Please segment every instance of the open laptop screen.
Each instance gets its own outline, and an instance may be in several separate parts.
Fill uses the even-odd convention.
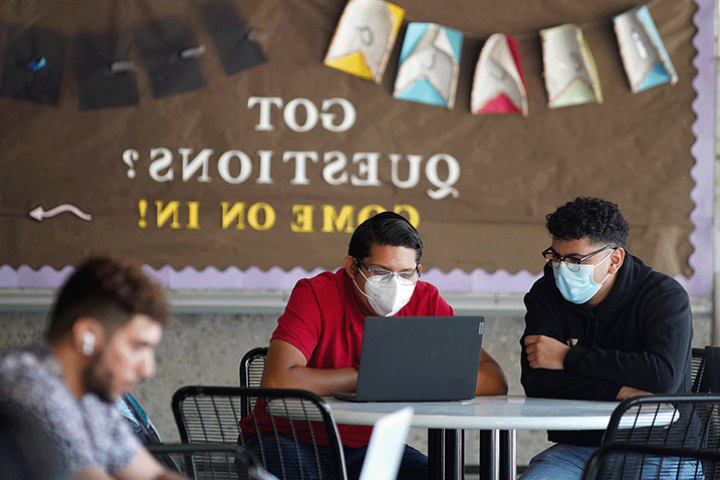
[[[483,335],[484,316],[459,316],[455,317],[369,317],[365,319],[357,388],[355,396],[336,394],[336,398],[358,401],[444,401],[469,399],[474,397]]]

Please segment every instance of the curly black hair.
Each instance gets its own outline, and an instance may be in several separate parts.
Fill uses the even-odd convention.
[[[599,198],[578,197],[573,201],[565,204],[552,213],[546,216],[546,227],[554,240],[576,240],[588,237],[593,244],[606,244],[618,247],[625,247],[629,231],[629,226],[616,204]]]

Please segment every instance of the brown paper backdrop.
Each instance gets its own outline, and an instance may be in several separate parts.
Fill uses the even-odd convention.
[[[349,232],[322,233],[322,205],[353,206],[355,228],[358,211],[366,205],[412,205],[420,215],[419,229],[426,243],[425,268],[539,272],[539,252],[550,243],[544,229],[544,215],[578,195],[600,196],[618,203],[632,226],[628,249],[664,272],[689,276],[691,191],[693,99],[693,0],[660,0],[650,5],[653,18],[681,80],[676,86],[664,85],[632,95],[621,62],[610,17],[644,2],[612,0],[565,0],[445,1],[397,0],[409,21],[435,22],[465,32],[456,107],[452,110],[394,99],[391,95],[404,28],[400,32],[381,86],[322,65],[322,61],[345,2],[329,0],[237,0],[237,7],[253,29],[270,62],[232,76],[226,76],[198,12],[198,3],[156,0],[131,2],[99,0],[90,7],[68,6],[60,1],[11,1],[0,8],[3,52],[8,40],[7,25],[17,22],[55,29],[71,37],[77,33],[117,31],[172,14],[184,16],[207,51],[201,62],[207,84],[203,89],[154,100],[138,48],[132,49],[141,101],[137,106],[80,112],[70,50],[57,108],[0,97],[0,217],[0,264],[59,267],[74,264],[90,253],[110,252],[137,257],[153,267],[229,267],[335,268],[346,251]],[[598,67],[605,103],[549,110],[542,75],[540,29],[570,22],[581,25]],[[518,36],[531,115],[472,115],[468,109],[472,76],[484,39],[496,31]],[[272,107],[273,131],[256,131],[260,107],[248,108],[248,97],[280,97],[284,103],[306,97],[320,109],[324,99],[343,98],[352,103],[358,116],[352,128],[340,134],[317,127],[304,134],[289,129],[279,109]],[[422,167],[436,153],[450,154],[460,163],[459,198],[431,199],[425,192],[434,187],[422,173],[418,187],[403,190],[391,184],[389,154],[422,155]],[[351,156],[360,152],[379,152],[379,187],[328,184],[322,178],[324,152],[339,151],[348,156],[347,175],[361,175]],[[221,202],[245,202],[245,210],[259,202],[271,205],[277,217],[269,230],[221,228]],[[241,150],[252,159],[252,175],[240,185],[227,184],[217,173],[218,158],[228,150]],[[198,182],[198,174],[183,182],[179,149],[212,149],[208,183]],[[163,147],[173,153],[174,181],[158,183],[149,176],[150,150]],[[294,163],[281,161],[286,151],[318,151],[320,162],[307,164],[308,185],[293,185]],[[72,203],[95,217],[87,223],[66,212],[38,223],[27,214],[40,204],[47,210],[62,203]],[[154,202],[181,201],[180,228],[157,227]],[[293,204],[314,206],[313,232],[291,232]],[[270,184],[257,184],[260,150],[273,152]],[[132,180],[121,155],[130,148],[140,153]],[[188,229],[187,202],[199,202],[198,229]],[[139,200],[148,201],[147,228],[140,228]]]

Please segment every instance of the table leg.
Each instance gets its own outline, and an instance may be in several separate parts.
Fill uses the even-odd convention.
[[[428,454],[429,480],[463,480],[464,476],[464,430],[452,430],[428,429]]]
[[[428,429],[428,456],[429,480],[444,480],[444,469],[445,465],[444,458],[444,430],[436,429]]]
[[[516,476],[516,433],[514,430],[508,431],[493,430],[491,431],[480,431],[480,478],[490,480],[515,480]]]

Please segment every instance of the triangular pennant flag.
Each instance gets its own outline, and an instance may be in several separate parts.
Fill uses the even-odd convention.
[[[73,48],[74,65],[78,83],[78,95],[81,110],[125,106],[139,104],[138,91],[133,69],[128,57],[128,49],[130,42],[123,42],[118,35],[110,34],[82,34],[75,37]]]
[[[200,12],[211,36],[225,73],[229,75],[263,64],[267,60],[259,44],[253,39],[252,30],[245,23],[233,4],[227,0],[212,0],[200,5]]]
[[[455,100],[463,38],[463,34],[456,30],[430,23],[409,23],[400,56],[400,62],[394,92],[395,98],[442,106],[448,108],[453,108]]]
[[[490,36],[483,47],[476,67],[471,99],[471,110],[473,114],[488,113],[521,113],[526,117],[528,113],[527,95],[521,66],[517,41],[506,35],[497,33]]]
[[[140,27],[137,31],[150,81],[155,98],[160,98],[204,87],[205,83],[199,58],[204,53],[204,47],[198,43],[186,20],[178,16],[172,16]]]
[[[678,76],[668,54],[647,7],[643,5],[632,9],[614,17],[613,22],[620,49],[621,57],[632,91],[637,92],[669,82],[674,85],[678,80]]]
[[[59,33],[34,27],[15,26],[11,29],[4,61],[2,79],[0,83],[0,96],[52,105],[57,105],[65,63],[67,38]]]
[[[394,45],[404,14],[404,9],[382,0],[350,0],[344,10],[337,27],[324,61],[325,65],[380,83],[387,65],[390,53]]]
[[[542,30],[540,33],[542,42],[545,82],[548,95],[548,107],[553,108],[596,102],[602,103],[602,94],[599,79],[594,61],[581,29],[577,26],[572,24],[567,24]]]

